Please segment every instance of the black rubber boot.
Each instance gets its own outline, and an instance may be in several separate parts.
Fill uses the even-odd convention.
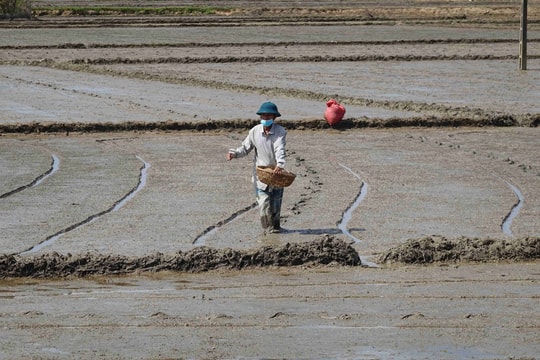
[[[281,231],[280,220],[279,218],[275,219],[275,217],[272,222],[272,229],[269,231],[272,233],[280,233]]]

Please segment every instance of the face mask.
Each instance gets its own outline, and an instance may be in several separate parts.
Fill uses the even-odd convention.
[[[260,122],[264,127],[268,127],[272,126],[273,122],[273,120],[269,119],[271,120],[262,120],[261,118]]]

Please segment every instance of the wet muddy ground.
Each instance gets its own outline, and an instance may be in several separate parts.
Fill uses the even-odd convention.
[[[455,1],[442,4],[426,1],[353,5],[344,1],[340,12],[319,9],[325,4],[305,2],[305,10],[285,10],[281,1],[271,1],[265,10],[253,9],[251,2],[228,2],[244,10],[224,17],[82,17],[41,15],[40,21],[0,22],[0,120],[0,279],[0,358],[196,358],[535,359],[538,355],[540,222],[539,55],[538,4],[532,0],[528,72],[517,70],[516,4]],[[281,235],[262,235],[254,205],[250,159],[225,162],[226,150],[239,144],[256,119],[253,112],[266,100],[276,101],[283,116],[280,122],[288,128],[288,168],[298,176],[285,193]],[[344,121],[331,128],[322,118],[327,98],[338,98],[348,109]]]
[[[436,358],[445,359],[534,359],[538,352],[538,263],[498,263],[422,267],[418,266],[379,269],[327,266],[310,268],[290,267],[235,271],[215,271],[199,274],[164,272],[142,276],[77,278],[68,281],[24,279],[1,283],[2,351],[9,358],[91,359],[96,357],[130,359],[183,358],[273,358],[422,359]]]
[[[501,128],[416,129],[312,130],[290,130],[288,136],[288,168],[298,176],[286,192],[282,214],[286,232],[278,237],[264,237],[259,228],[251,181],[252,163],[250,159],[227,162],[224,153],[243,139],[245,130],[204,132],[139,132],[39,135],[3,135],[2,150],[5,155],[4,168],[14,170],[4,173],[1,190],[4,227],[3,247],[5,254],[37,254],[54,251],[62,253],[92,252],[142,256],[157,252],[186,251],[200,245],[222,248],[251,249],[269,242],[300,242],[322,234],[343,235],[362,249],[361,254],[373,258],[408,239],[429,235],[439,235],[448,237],[495,238],[538,236],[540,166],[536,155],[540,149],[536,128],[506,127]],[[517,217],[509,216],[517,209]]]

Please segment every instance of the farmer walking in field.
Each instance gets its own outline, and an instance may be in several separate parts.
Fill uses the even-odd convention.
[[[271,102],[265,102],[260,107],[256,114],[260,116],[260,123],[253,127],[238,149],[230,149],[227,155],[227,160],[244,157],[249,154],[252,150],[255,150],[255,166],[260,167],[270,167],[273,171],[273,175],[280,175],[284,173],[285,162],[286,130],[281,126],[275,123],[276,118],[281,116],[276,105]],[[253,173],[254,181],[256,181],[256,197],[260,212],[261,224],[265,233],[281,233],[280,216],[283,195],[284,191],[283,187],[272,186],[262,182],[256,172]]]

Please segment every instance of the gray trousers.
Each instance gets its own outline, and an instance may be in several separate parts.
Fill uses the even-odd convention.
[[[269,228],[280,229],[280,217],[282,201],[284,190],[283,188],[275,188],[269,187],[265,190],[259,189],[257,187],[256,192],[257,202],[259,206],[262,227],[265,229]]]

